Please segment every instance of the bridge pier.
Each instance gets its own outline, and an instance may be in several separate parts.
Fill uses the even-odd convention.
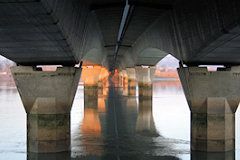
[[[235,150],[227,152],[208,152],[192,151],[191,154],[191,160],[236,160],[235,155]]]
[[[27,152],[42,153],[70,151],[70,113],[72,105],[78,84],[81,72],[81,69],[76,68],[72,67],[67,67],[59,68],[53,72],[44,72],[40,70],[36,70],[32,67],[28,66],[17,66],[11,68],[12,74],[23,103],[25,110],[27,114]]]
[[[196,151],[219,152],[231,151],[235,149],[235,113],[240,101],[240,87],[239,83],[240,79],[240,66],[236,67],[232,67],[231,69],[222,69],[215,72],[209,72],[207,68],[189,67],[180,67],[178,71],[183,87],[185,94],[187,100],[191,111],[191,150]]]
[[[123,87],[127,87],[128,82],[127,71],[126,70],[122,70],[123,78]]]
[[[60,152],[58,153],[27,153],[27,160],[71,160],[71,152]]]
[[[123,87],[123,74],[121,70],[119,73],[119,86]]]
[[[128,80],[127,71],[126,70],[122,70],[123,82],[123,96],[128,96]]]
[[[85,68],[84,66],[82,73],[82,78],[84,82],[84,106],[89,106],[96,107],[98,103],[97,100],[99,88],[99,77],[101,72],[101,68],[99,67],[89,68]],[[100,93],[101,95],[101,90]]]
[[[104,87],[105,87],[109,84],[107,84],[109,75],[109,72],[106,68],[102,67],[101,67],[98,79],[99,79],[98,82],[98,88],[101,90],[99,90],[101,93],[101,95],[103,91],[102,91]]]
[[[127,75],[128,79],[128,95],[131,96],[136,96],[136,75],[135,68],[126,68]]]
[[[137,66],[135,67],[136,71],[136,76],[138,80],[138,84],[139,98],[152,98],[152,94],[153,80],[156,68],[155,66],[144,67],[140,66]]]

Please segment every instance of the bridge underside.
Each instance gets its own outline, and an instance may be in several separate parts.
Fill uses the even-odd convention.
[[[149,1],[140,0],[128,1],[121,0],[114,2],[107,0],[78,1],[72,0],[67,1],[55,0],[5,0],[0,2],[0,54],[12,60],[20,65],[57,65],[72,66],[84,60],[86,64],[95,64],[102,65],[111,70],[116,67],[120,69],[142,65],[154,65],[160,60],[168,54],[171,54],[187,65],[215,64],[218,65],[236,65],[240,64],[239,33],[240,2],[236,0],[231,1],[225,0],[219,2],[215,0],[211,0],[208,2],[184,0],[180,1],[153,0]]]
[[[218,65],[239,65],[240,63],[240,26],[238,26],[223,35],[218,38],[198,53],[191,59],[189,60],[188,64],[191,65],[199,64]]]
[[[0,51],[2,55],[14,61],[19,64],[24,65],[49,64],[54,64],[73,65],[77,63],[77,60],[72,53],[71,48],[62,32],[59,28],[57,24],[57,20],[54,20],[51,14],[39,2],[35,1],[18,1],[14,2],[10,1],[12,3],[0,3]]]

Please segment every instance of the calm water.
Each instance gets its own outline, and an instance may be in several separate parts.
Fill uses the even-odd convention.
[[[158,81],[154,83],[153,100],[149,100],[139,101],[137,97],[133,97],[122,96],[126,90],[122,88],[113,88],[115,87],[104,88],[96,99],[91,100],[91,103],[84,102],[83,87],[79,85],[72,110],[71,118],[72,146],[71,153],[66,153],[41,155],[31,154],[27,155],[26,150],[26,115],[17,90],[13,87],[0,86],[0,125],[1,129],[0,136],[0,160],[16,160],[39,159],[43,160],[58,159],[62,160],[81,159],[118,160],[122,159],[126,160],[157,159],[172,160],[179,159],[186,160],[211,159],[238,160],[240,157],[240,140],[239,111],[237,111],[236,120],[236,146],[237,148],[235,153],[228,153],[224,155],[216,154],[190,153],[190,112],[179,81]]]

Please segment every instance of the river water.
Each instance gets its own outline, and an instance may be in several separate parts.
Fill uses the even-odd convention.
[[[11,86],[0,86],[0,160],[18,160],[37,159],[48,160],[52,159],[69,160],[73,159],[110,160],[129,160],[127,159],[136,160],[154,159],[175,160],[179,159],[186,160],[215,159],[229,160],[238,160],[240,157],[240,114],[237,110],[236,117],[236,151],[224,154],[216,154],[190,153],[190,112],[179,80],[155,80],[153,87],[153,100],[140,100],[135,96],[123,96],[125,91],[124,88],[111,86],[104,88],[96,99],[96,104],[84,102],[83,86],[79,86],[77,92],[72,109],[71,116],[71,152],[55,154],[26,154],[26,115],[19,95],[15,87]]]

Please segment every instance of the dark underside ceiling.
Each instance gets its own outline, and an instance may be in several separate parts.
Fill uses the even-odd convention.
[[[106,49],[106,55],[95,56],[98,57],[108,57],[109,66],[114,63],[114,56],[117,55],[117,60],[122,60],[125,54],[131,54],[129,51],[138,41],[142,35],[148,31],[156,22],[161,25],[161,18],[169,12],[178,7],[178,2],[188,3],[188,1],[162,0],[129,0],[130,9],[127,13],[127,18],[124,24],[123,31],[119,42],[118,39],[120,31],[120,27],[123,21],[124,8],[126,3],[126,0],[83,0],[79,1],[71,0],[66,1],[46,0],[2,0],[0,3],[0,54],[22,65],[37,65],[52,64],[73,65],[80,62],[86,38],[85,35],[88,16],[95,16],[94,23],[99,26],[100,31],[96,31],[102,36],[101,46]],[[201,12],[205,13],[209,17],[201,16],[202,21],[193,21],[196,19],[192,13],[195,8],[190,6],[193,5],[198,8],[192,1],[187,8],[181,9],[180,7],[179,13],[181,21],[177,23],[176,32],[182,32],[178,40],[185,39],[184,43],[174,45],[184,48],[184,45],[189,44],[188,48],[192,53],[188,52],[183,49],[179,52],[186,54],[184,58],[178,58],[185,60],[188,65],[209,64],[240,64],[239,43],[240,30],[238,26],[234,26],[225,33],[210,36],[206,34],[202,37],[202,32],[206,33],[204,29],[212,27],[211,18],[215,20],[216,12],[212,11],[211,5],[205,2],[209,12],[205,12],[205,8]],[[232,7],[230,4],[222,18],[226,17],[224,22],[227,24],[238,21],[237,16],[231,19],[235,15],[240,13],[232,14]],[[146,55],[139,57],[144,64],[154,60],[151,54]],[[116,46],[120,47],[116,55]],[[209,36],[210,37],[207,42],[203,41]],[[155,38],[156,44],[159,38]],[[213,30],[217,29],[214,24]],[[145,39],[141,39],[145,44]],[[182,29],[177,30],[178,26]],[[210,2],[214,4],[215,0]],[[225,0],[227,3],[232,4]],[[188,31],[192,29],[192,32]]]
[[[62,64],[71,65],[76,63],[76,59],[73,57],[70,49],[65,38],[62,34],[57,25],[57,22],[54,21],[52,17],[42,6],[39,2],[32,2],[28,1],[25,3],[0,3],[0,54],[20,64],[28,65],[41,64]]]
[[[126,22],[125,30],[122,37],[118,53],[118,57],[122,57],[126,52],[128,49],[132,47],[132,46],[145,30],[151,25],[163,14],[164,14],[165,10],[151,7],[149,6],[133,5],[131,6],[132,8],[131,13],[128,18],[129,20],[130,21]],[[124,6],[120,5],[121,6],[114,5],[110,6],[110,5],[106,6],[99,6],[93,11],[96,16],[103,36],[104,44],[107,49],[109,62],[113,62],[115,60],[113,59],[115,52],[115,48],[117,41],[119,30],[124,9]]]

